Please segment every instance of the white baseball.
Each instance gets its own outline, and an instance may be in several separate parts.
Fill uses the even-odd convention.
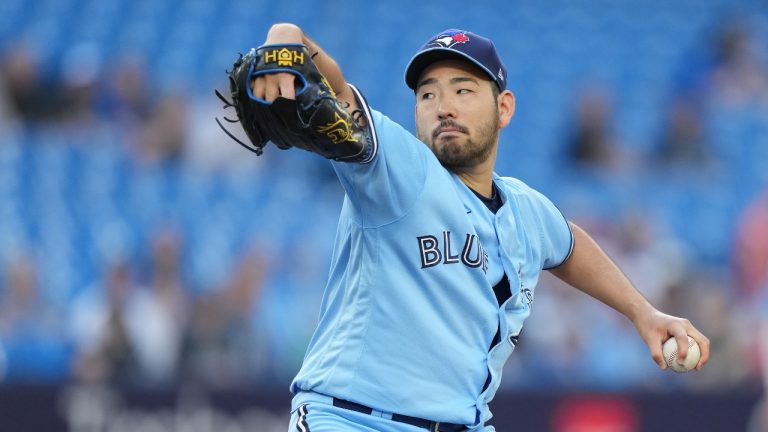
[[[675,338],[673,337],[664,342],[662,349],[665,361],[669,368],[676,372],[687,372],[693,369],[699,362],[701,353],[700,348],[694,339],[688,336],[688,352],[684,362],[681,364],[677,362],[678,346]]]

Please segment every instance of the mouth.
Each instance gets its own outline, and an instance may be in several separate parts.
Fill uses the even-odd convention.
[[[452,128],[444,128],[446,129],[441,129],[437,130],[436,138],[437,137],[439,137],[443,135],[457,135],[461,133],[458,129]]]
[[[433,131],[432,137],[435,139],[442,136],[456,136],[460,134],[467,134],[468,132],[466,128],[460,125],[452,123],[446,123],[448,124],[441,123],[441,125]]]

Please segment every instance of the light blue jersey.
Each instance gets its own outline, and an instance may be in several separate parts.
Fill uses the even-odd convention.
[[[322,304],[319,324],[309,346],[302,367],[291,386],[295,394],[293,409],[312,399],[312,392],[351,401],[385,412],[477,427],[491,417],[488,405],[499,385],[503,365],[511,353],[530,309],[541,270],[558,266],[569,256],[574,240],[566,220],[547,198],[516,179],[494,175],[493,181],[504,203],[494,215],[458,177],[444,168],[426,145],[396,123],[361,103],[374,129],[373,151],[368,163],[332,163],[346,193],[337,230],[329,278]],[[506,274],[511,288],[510,297],[500,307],[492,289]],[[500,342],[490,347],[498,330],[501,336]]]

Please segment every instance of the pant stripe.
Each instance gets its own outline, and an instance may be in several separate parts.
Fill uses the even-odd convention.
[[[307,413],[307,404],[304,404],[299,407],[298,412],[299,415],[297,421],[297,429],[301,432],[310,432],[306,417]]]

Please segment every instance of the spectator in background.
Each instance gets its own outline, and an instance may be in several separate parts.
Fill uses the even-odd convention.
[[[76,298],[72,303],[69,324],[70,336],[74,341],[77,351],[74,364],[73,375],[76,379],[89,382],[129,385],[138,381],[141,376],[141,370],[134,347],[126,327],[125,309],[127,300],[138,288],[133,278],[131,266],[125,258],[116,258],[106,265],[104,282],[91,287]]]
[[[95,46],[90,44],[80,44],[71,48],[64,54],[61,64],[61,103],[56,111],[56,119],[60,126],[66,130],[74,133],[87,134],[107,126],[97,111],[97,98],[100,91],[101,67],[101,59]]]
[[[4,289],[0,294],[0,342],[6,350],[6,380],[19,382],[32,381],[56,381],[65,379],[68,374],[71,351],[62,334],[60,325],[62,318],[55,309],[41,295],[38,283],[38,269],[34,260],[29,256],[19,252],[9,260],[5,273]]]
[[[39,59],[28,45],[20,42],[11,46],[5,51],[0,59],[0,94],[4,98],[0,103],[4,106],[0,111],[9,121],[17,120],[24,124],[33,124],[50,119],[57,105],[58,95],[54,87],[44,81]]]
[[[702,125],[701,114],[695,105],[694,101],[688,97],[682,95],[673,100],[667,110],[661,136],[655,151],[653,165],[665,167],[669,169],[687,169],[699,172],[706,172],[713,162],[709,147],[709,136],[704,133]]]
[[[157,104],[153,106],[147,122],[140,127],[136,136],[135,149],[137,158],[140,163],[149,164],[166,163],[177,164],[182,162],[187,144],[189,127],[186,96],[179,92],[163,95]]]
[[[726,278],[721,274],[703,266],[688,269],[684,277],[670,287],[662,304],[669,310],[679,313],[686,313],[712,335],[710,339],[715,343],[711,352],[714,367],[698,376],[696,381],[676,376],[678,386],[696,390],[721,391],[749,384],[755,377],[754,368],[750,366],[751,358],[747,355],[754,333],[742,330],[752,327],[750,315],[729,292]],[[734,314],[734,310],[744,311]]]
[[[184,150],[185,165],[204,173],[216,172],[237,173],[246,173],[250,175],[254,173],[263,173],[266,167],[271,167],[282,158],[266,153],[257,158],[244,158],[242,154],[242,147],[234,143],[226,141],[226,137],[211,116],[221,108],[221,101],[206,94],[204,98],[199,98],[190,106],[189,121],[190,130],[188,135],[189,139]],[[232,128],[231,132],[242,140],[248,139],[241,128]],[[215,87],[222,88],[229,85],[225,82]]]
[[[132,275],[130,263],[121,257],[109,264],[104,282],[94,286],[74,301],[70,321],[71,333],[79,348],[78,360],[75,365],[75,375],[83,380],[131,385],[159,386],[171,384],[176,378],[182,336],[187,318],[187,302],[185,288],[181,281],[179,269],[181,237],[174,231],[159,228],[151,239],[151,252],[148,284],[144,286],[137,283]]]
[[[325,273],[330,263],[327,257],[322,258],[318,253],[324,246],[322,236],[313,236],[309,233],[302,233],[295,239],[284,244],[277,255],[283,258],[273,264],[270,280],[259,304],[254,319],[258,326],[266,330],[270,348],[269,353],[269,367],[275,382],[289,382],[304,358],[307,345],[309,344],[319,319],[318,309],[321,304],[323,293],[322,285],[317,284],[326,277]],[[292,326],[285,326],[285,310],[291,311]],[[324,217],[317,210],[313,210],[314,217],[320,222]],[[328,221],[324,226],[329,226],[336,221]]]
[[[141,58],[132,56],[127,56],[119,59],[112,70],[108,72],[110,78],[106,80],[100,100],[99,107],[109,121],[114,123],[123,132],[131,132],[140,127],[149,120],[151,112],[151,102],[149,85],[147,78],[146,66]]]
[[[738,289],[737,293],[743,323],[746,328],[760,328],[765,326],[768,294],[768,236],[768,190],[766,190],[758,196],[744,209],[737,222],[732,257],[732,266],[734,278]],[[765,349],[765,341],[760,339],[763,333],[750,333],[753,337],[750,341],[745,357],[750,360],[748,367],[753,374],[764,373],[762,369],[765,363],[761,356]]]
[[[661,226],[650,213],[641,209],[635,209],[626,211],[612,227],[606,238],[602,238],[601,232],[596,235],[605,245],[606,252],[620,265],[629,278],[635,281],[642,288],[643,294],[653,302],[659,302],[664,298],[669,287],[676,283],[685,276],[685,269],[688,263],[688,259],[684,247],[676,237],[666,232],[662,232]]]
[[[585,321],[579,317],[590,316],[586,311],[593,311],[590,307],[588,298],[571,289],[560,280],[549,274],[542,274],[536,298],[536,314],[532,314],[525,328],[522,332],[515,353],[505,365],[503,375],[505,379],[502,385],[512,391],[517,391],[521,388],[531,389],[570,388],[578,388],[584,385],[583,373],[580,368],[591,336],[585,329]],[[562,310],[571,311],[563,315]],[[559,319],[550,319],[555,315]]]
[[[768,273],[765,282],[761,288],[759,296],[759,307],[757,324],[757,341],[759,381],[762,388],[762,396],[753,409],[748,426],[747,432],[763,432],[768,430]]]
[[[735,279],[740,295],[753,299],[760,294],[760,288],[768,284],[768,190],[751,202],[738,219],[733,250],[732,265]]]
[[[253,324],[253,310],[260,301],[264,282],[267,272],[267,265],[263,255],[255,249],[244,254],[231,279],[222,286],[198,297],[195,303],[192,318],[185,334],[181,359],[180,377],[183,382],[198,383],[212,389],[228,389],[251,385],[253,380],[263,378],[268,368],[267,361],[269,349],[265,344],[265,338]]]
[[[768,103],[768,72],[763,63],[765,59],[764,45],[754,35],[747,20],[731,20],[720,31],[713,46],[714,63],[706,78],[706,83],[711,101],[724,107],[735,106],[745,106],[756,102],[761,103]]]
[[[703,41],[704,46],[683,58],[683,62],[674,81],[674,93],[680,97],[690,100],[695,106],[729,110],[754,104],[768,102],[768,77],[765,63],[767,51],[765,43],[759,40],[749,19],[741,18],[723,18],[713,29],[713,36]]]
[[[740,286],[745,287],[750,299],[757,298],[757,340],[753,342],[757,352],[757,369],[761,375],[760,383],[762,384],[763,396],[754,409],[750,424],[749,432],[760,432],[768,430],[768,189],[764,194],[756,199],[747,209],[742,217],[737,235],[737,246],[735,250],[734,263],[739,265],[742,258],[747,260],[745,267],[737,266],[737,278],[741,281]],[[754,334],[750,331],[742,333]]]
[[[586,87],[578,97],[575,112],[575,123],[572,128],[572,134],[568,141],[567,147],[571,161],[577,166],[592,171],[611,171],[621,168],[623,162],[620,146],[613,130],[613,106],[606,89],[594,85]]]
[[[182,238],[181,233],[167,227],[158,227],[153,233],[150,243],[150,253],[149,282],[147,286],[134,291],[126,306],[126,326],[137,356],[145,382],[150,385],[164,385],[173,382],[176,376],[183,335],[188,318],[188,292],[181,277],[181,264]]]

